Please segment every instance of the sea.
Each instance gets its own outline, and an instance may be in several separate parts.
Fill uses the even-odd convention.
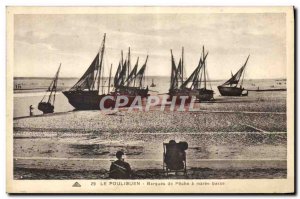
[[[46,77],[14,77],[14,87],[13,102],[14,106],[13,111],[13,118],[24,117],[29,116],[30,111],[29,108],[31,104],[34,108],[33,113],[35,115],[39,115],[43,113],[37,109],[38,103],[43,99],[47,99],[49,95],[49,92],[46,92],[50,84],[53,79]],[[68,103],[68,99],[63,95],[62,91],[70,89],[78,80],[80,78],[59,78],[58,81],[56,97],[54,106],[55,106],[54,112],[65,112],[72,111],[75,109]],[[286,89],[286,79],[245,79],[243,85],[245,89],[253,90],[260,89]],[[150,95],[162,95],[167,93],[169,88],[170,82],[170,77],[158,76],[150,76],[145,78],[145,82],[144,85],[148,85],[150,90]],[[217,98],[220,96],[217,86],[225,82],[227,80],[212,80],[207,82],[207,88],[214,90],[214,97]],[[150,87],[152,80],[156,86],[154,87]],[[104,93],[107,93],[107,87],[103,88]],[[108,81],[105,78],[104,81]],[[248,93],[251,95],[251,92]]]

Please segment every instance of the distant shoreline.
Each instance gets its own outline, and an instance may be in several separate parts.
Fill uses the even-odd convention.
[[[285,81],[288,79],[284,78],[261,78],[255,79],[257,78],[246,78],[244,79],[248,81],[255,80],[272,80],[281,81]],[[14,77],[13,76],[14,80],[29,79],[47,79],[51,80],[54,78],[52,77]],[[145,78],[171,78],[168,76],[148,76]],[[208,80],[208,82],[226,81],[228,80],[226,79],[211,79],[213,80]],[[60,77],[57,79],[78,79],[81,77]],[[106,78],[110,78],[108,77],[103,77]]]

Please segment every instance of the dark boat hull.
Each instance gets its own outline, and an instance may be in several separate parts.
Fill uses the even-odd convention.
[[[190,103],[192,98],[192,94],[190,93],[193,93],[189,90],[177,89],[179,90],[170,90],[169,93],[169,99],[168,97],[167,101],[172,101],[175,96],[176,101],[175,99],[175,103],[177,104],[181,104],[183,99],[180,97],[184,97],[186,98],[184,102],[186,103]]]
[[[54,106],[47,102],[40,102],[38,105],[38,109],[44,113],[45,114],[49,113],[53,113],[54,111]]]
[[[69,102],[75,109],[80,110],[100,110],[100,102],[103,97],[108,96],[106,95],[100,95],[99,96],[98,91],[64,91],[63,94],[67,97]],[[106,99],[104,103],[104,108],[110,108],[114,107],[114,100],[108,99]]]
[[[196,94],[197,99],[201,102],[202,101],[209,101],[213,99],[214,92],[213,90],[203,89],[199,89],[197,90],[198,92],[197,96]]]
[[[245,90],[242,88],[234,87],[230,87],[218,86],[218,89],[221,95],[224,96],[242,96],[242,92]]]
[[[140,97],[145,98],[149,96],[148,91],[149,91],[148,88],[131,87],[118,87],[117,89],[117,93],[119,93],[121,95],[125,95],[138,96],[142,96]]]

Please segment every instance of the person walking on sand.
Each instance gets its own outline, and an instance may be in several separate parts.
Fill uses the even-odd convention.
[[[122,156],[125,154],[121,151],[118,151],[116,154],[117,160],[113,162],[112,163],[110,167],[109,177],[115,179],[127,179],[131,178],[131,168],[129,164],[130,163],[125,162],[123,157],[122,159]]]
[[[34,109],[32,105],[31,104],[29,108],[30,110],[30,116],[33,116],[33,109]]]

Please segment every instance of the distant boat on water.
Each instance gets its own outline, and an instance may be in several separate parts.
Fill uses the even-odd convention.
[[[150,87],[156,87],[156,84],[154,83],[154,79],[152,79],[152,83],[151,83]]]
[[[248,95],[248,91],[243,88],[243,83],[245,71],[245,68],[249,59],[250,55],[249,55],[246,60],[246,61],[242,67],[238,70],[236,74],[232,75],[232,77],[222,85],[218,86],[218,89],[221,95],[224,96],[241,96]]]
[[[46,94],[44,96],[38,105],[38,109],[44,113],[44,114],[49,113],[53,113],[54,111],[55,96],[56,94],[57,89],[57,85],[58,77],[61,66],[61,63],[56,73],[54,78],[49,87]],[[47,101],[43,101],[46,97],[48,92],[50,92],[49,96]]]

